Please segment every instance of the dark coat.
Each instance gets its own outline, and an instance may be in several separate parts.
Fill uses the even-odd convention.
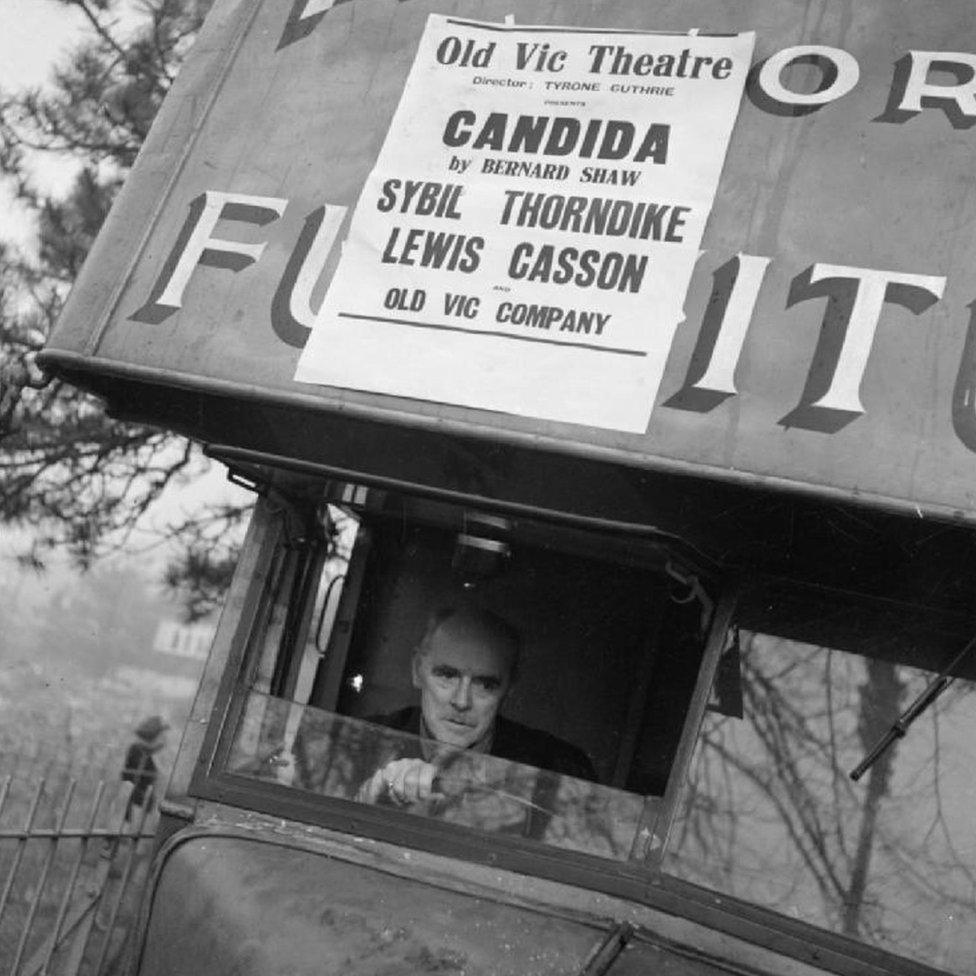
[[[128,800],[125,816],[129,820],[133,806],[146,807],[147,811],[152,809],[152,796],[149,789],[155,785],[158,773],[151,749],[142,741],[135,741],[128,748],[120,779],[133,783],[133,788]]]

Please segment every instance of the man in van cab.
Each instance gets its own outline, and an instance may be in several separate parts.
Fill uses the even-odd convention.
[[[437,776],[445,757],[455,750],[468,750],[582,779],[596,780],[595,771],[588,757],[580,749],[556,737],[502,717],[498,713],[517,675],[521,640],[513,627],[495,613],[472,606],[442,610],[432,617],[412,659],[412,684],[420,693],[420,703],[389,715],[370,718],[372,722],[419,737],[416,748],[386,762],[363,783],[356,797],[364,802],[405,805],[437,797]]]

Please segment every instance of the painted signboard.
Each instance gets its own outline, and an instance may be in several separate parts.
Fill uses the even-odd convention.
[[[687,0],[683,2],[524,0],[516,6],[496,0],[216,1],[198,45],[169,98],[77,287],[43,362],[75,378],[125,375],[135,383],[294,411],[288,430],[247,422],[220,431],[225,442],[296,455],[328,461],[335,444],[316,427],[330,417],[361,418],[396,429],[444,433],[651,469],[791,488],[946,517],[976,518],[976,237],[972,166],[976,97],[976,13],[970,3],[825,5],[804,0]],[[350,320],[339,330],[336,312],[375,316],[377,303],[396,320],[420,318],[409,307],[424,290],[429,321],[515,334],[559,333],[573,311],[574,341],[636,350],[630,307],[649,296],[628,290],[640,265],[607,264],[623,291],[546,281],[542,247],[648,255],[647,284],[658,254],[700,250],[686,289],[683,268],[663,291],[659,345],[642,347],[664,372],[596,374],[589,384],[559,361],[551,376],[497,393],[472,371],[427,360],[412,374],[412,350],[423,330]],[[515,130],[491,119],[574,119],[596,154],[609,126],[588,128],[596,118],[634,125],[629,151],[610,167],[573,153],[534,161],[572,168],[566,181],[506,168],[531,156],[508,151]],[[680,243],[591,235],[540,223],[602,199],[670,209]],[[652,158],[661,147],[644,139],[653,124],[671,125],[668,154],[696,141],[712,170],[700,179]],[[435,247],[427,232],[458,235],[455,271],[412,267],[402,260]],[[717,95],[745,55],[735,46],[752,32],[756,39],[741,104]],[[419,220],[407,183],[442,184],[441,216]],[[658,88],[678,88],[694,92],[690,119],[672,120]],[[600,85],[600,92],[546,89],[562,50],[565,76]],[[370,335],[397,367],[350,381],[350,370],[375,373],[380,359],[355,345]],[[496,26],[447,30],[444,18],[425,36],[431,13]],[[566,349],[516,340],[520,360]],[[580,182],[584,168],[615,170],[618,182]],[[679,228],[678,206],[706,220],[700,246],[689,219]],[[190,434],[202,429],[207,411],[196,404],[182,425]],[[447,331],[424,351],[481,338]],[[153,418],[152,400],[144,397],[138,415]],[[526,121],[517,138],[537,138]]]
[[[297,380],[643,433],[678,324],[740,100],[752,49],[752,34],[716,37],[490,25],[431,15],[384,144],[355,210],[337,271],[298,366]]]

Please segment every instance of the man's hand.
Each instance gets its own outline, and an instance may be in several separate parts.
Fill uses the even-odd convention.
[[[385,798],[398,807],[421,801],[440,798],[441,794],[434,792],[434,781],[439,771],[435,765],[420,759],[401,759],[391,761],[376,771],[360,788],[357,794],[357,799],[362,802],[373,804]]]

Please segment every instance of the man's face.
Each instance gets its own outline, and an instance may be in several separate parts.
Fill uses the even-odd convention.
[[[498,710],[510,686],[510,649],[481,633],[457,626],[448,620],[434,633],[423,650],[415,655],[413,665],[413,685],[421,691],[421,709],[427,730],[434,739],[457,748],[471,748],[483,740],[492,730]]]

